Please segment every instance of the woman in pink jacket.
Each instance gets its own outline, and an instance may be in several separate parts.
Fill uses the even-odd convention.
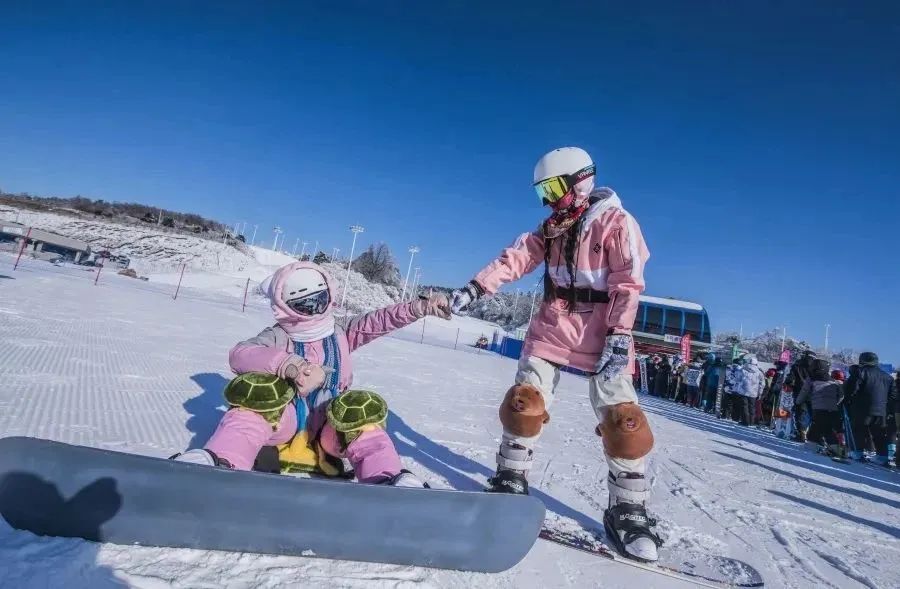
[[[594,189],[595,165],[584,150],[570,146],[549,152],[538,161],[534,173],[534,186],[541,202],[553,211],[536,231],[522,234],[465,287],[453,293],[452,310],[457,314],[479,297],[495,293],[501,285],[518,279],[544,264],[544,299],[527,332],[515,380],[500,407],[500,419],[503,429],[495,476],[490,479],[490,492],[528,493],[527,475],[533,464],[533,451],[552,403],[561,365],[590,372],[589,396],[599,423],[596,433],[602,436],[608,467],[609,506],[603,517],[608,536],[624,556],[643,561],[656,561],[660,538],[650,529],[656,523],[648,517],[645,506],[651,490],[645,475],[647,457],[654,441],[630,377],[634,368],[634,352],[631,333],[644,283],[643,272],[649,253],[636,220],[625,210],[617,194],[609,188]]]
[[[268,291],[276,323],[251,339],[238,343],[229,355],[231,369],[238,374],[254,372],[276,375],[293,384],[297,396],[277,416],[236,405],[227,411],[205,447],[176,455],[175,460],[228,467],[237,470],[251,470],[261,449],[267,446],[279,447],[280,465],[285,470],[306,470],[332,475],[341,475],[341,458],[348,458],[360,483],[391,483],[400,486],[424,486],[415,476],[401,468],[401,461],[392,441],[379,423],[364,424],[349,440],[346,434],[338,433],[325,416],[330,401],[348,390],[353,378],[351,351],[379,337],[429,315],[450,319],[449,303],[443,295],[390,306],[355,318],[343,329],[335,323],[333,287],[329,275],[315,263],[295,262],[281,268],[272,277]]]

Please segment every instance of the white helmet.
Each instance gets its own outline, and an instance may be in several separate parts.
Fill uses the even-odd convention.
[[[572,175],[594,164],[588,153],[579,147],[564,147],[553,150],[541,157],[534,168],[534,183],[536,184],[541,181],[555,176]],[[594,175],[592,174],[575,185],[575,192],[581,196],[588,196],[594,187]]]
[[[282,301],[286,303],[292,300],[304,297],[322,291],[328,291],[328,284],[323,274],[317,270],[312,268],[299,268],[288,275],[282,287],[281,297]]]
[[[753,365],[758,365],[758,360],[756,356],[752,354],[746,354],[743,356],[743,360],[747,363]]]

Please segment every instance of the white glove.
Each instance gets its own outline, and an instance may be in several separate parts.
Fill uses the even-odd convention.
[[[465,311],[470,304],[482,296],[485,292],[473,280],[461,289],[453,291],[451,295],[451,312],[458,315]]]
[[[633,338],[629,335],[619,334],[614,334],[606,336],[604,349],[600,358],[596,366],[596,370],[599,377],[605,382],[609,381],[621,374],[627,366],[629,359],[629,352]]]

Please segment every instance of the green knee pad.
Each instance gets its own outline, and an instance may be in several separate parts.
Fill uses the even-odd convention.
[[[260,415],[275,428],[279,422],[286,406],[294,399],[295,392],[292,386],[285,380],[275,375],[255,372],[250,372],[238,376],[228,383],[224,391],[225,400],[230,406],[252,411]]]
[[[388,411],[387,403],[383,398],[374,392],[361,390],[350,390],[332,400],[328,405],[326,413],[329,424],[336,430],[342,443],[342,447],[345,448],[363,433],[372,428],[366,426],[384,427]]]

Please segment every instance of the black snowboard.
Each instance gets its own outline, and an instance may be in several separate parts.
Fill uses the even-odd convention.
[[[43,535],[70,537],[119,544],[292,555],[498,573],[513,566],[526,555],[538,537],[546,509],[535,497],[444,490],[403,488],[297,478],[253,472],[241,472],[22,437],[0,438],[0,513],[12,527]]]

